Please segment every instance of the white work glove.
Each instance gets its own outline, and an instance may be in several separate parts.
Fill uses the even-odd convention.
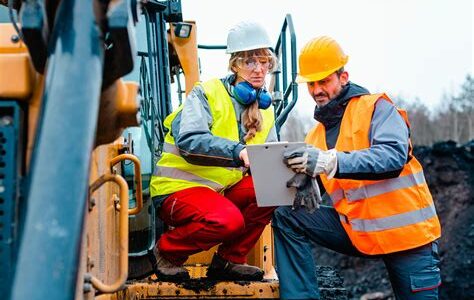
[[[285,164],[289,167],[296,173],[305,173],[313,177],[323,173],[327,175],[329,179],[334,176],[337,170],[337,158],[336,153],[338,152],[334,149],[324,151],[312,146],[304,146],[295,149],[286,151],[283,155]]]

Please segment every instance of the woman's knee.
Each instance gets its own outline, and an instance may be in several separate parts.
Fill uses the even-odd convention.
[[[237,213],[231,214],[222,219],[219,225],[221,229],[222,234],[224,238],[225,239],[234,237],[239,234],[242,233],[245,227],[245,222],[243,217],[241,213],[239,212]]]

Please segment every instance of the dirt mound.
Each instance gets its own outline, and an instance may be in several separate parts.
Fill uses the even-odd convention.
[[[436,144],[432,147],[415,147],[414,154],[424,167],[426,179],[433,195],[442,226],[442,235],[440,243],[442,285],[440,289],[440,299],[474,299],[474,200],[473,196],[474,178],[474,140],[464,146],[458,146],[453,142],[444,142]],[[381,260],[375,260],[348,257],[317,246],[317,261],[322,265],[332,266],[339,271],[344,279],[344,287],[348,290],[348,299],[360,299],[364,294],[364,299],[394,299],[387,273]],[[371,298],[374,294],[379,296]]]

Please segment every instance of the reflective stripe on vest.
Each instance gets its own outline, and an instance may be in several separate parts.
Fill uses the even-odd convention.
[[[395,191],[401,189],[411,187],[425,183],[425,178],[423,172],[418,172],[418,173],[402,176],[385,180],[372,184],[364,186],[358,189],[349,189],[345,191],[341,189],[338,189],[330,194],[330,197],[334,205],[345,197],[349,201],[356,201],[381,195],[387,193]]]
[[[180,170],[176,168],[172,168],[160,166],[156,166],[153,173],[153,176],[173,178],[189,181],[195,182],[199,184],[208,186],[215,190],[215,191],[220,192],[224,187],[218,183],[208,180],[185,171]]]
[[[175,155],[180,156],[179,150],[175,145],[171,144],[165,142],[163,145],[163,152],[165,152],[170,153]],[[244,167],[233,168],[231,167],[223,167],[226,169],[231,171],[238,170],[241,172],[246,172],[248,168]]]
[[[183,106],[182,106],[166,118],[163,125],[169,130],[165,137],[164,149],[158,161],[150,183],[150,192],[151,196],[164,195],[170,194],[190,187],[203,186],[208,187],[218,192],[220,192],[233,185],[242,179],[244,168],[193,165],[189,163],[181,156],[179,151],[171,134],[171,124]],[[239,133],[235,110],[231,99],[225,87],[219,79],[214,79],[203,83],[198,83],[203,89],[206,96],[213,121],[210,131],[214,136],[221,137],[237,142],[239,141]],[[249,144],[260,144],[265,142],[274,123],[274,113],[272,106],[265,110],[260,110],[263,119],[261,131],[257,132],[255,136],[246,143]],[[208,154],[212,157],[212,152]]]
[[[415,157],[411,156],[410,160],[406,163],[398,177],[384,180],[360,180],[329,178],[322,173],[321,180],[339,216],[341,223],[355,247],[362,253],[373,255],[391,253],[415,248],[426,244],[440,237],[441,229],[431,194],[424,177],[422,166]],[[341,123],[340,130],[335,147],[337,151],[354,151],[371,148],[369,133],[371,125],[371,118],[377,101],[382,98],[391,103],[390,99],[384,94],[357,97],[351,99],[346,107]],[[319,124],[307,134],[306,142],[327,151],[325,125]],[[408,127],[409,123],[405,112],[397,109]]]
[[[173,154],[179,156],[180,154],[178,149],[175,145],[171,144],[165,142],[163,145],[163,152],[165,152]]]
[[[418,223],[429,219],[436,216],[436,211],[433,203],[430,206],[417,210],[395,215],[382,218],[372,219],[353,219],[349,221],[354,231],[369,232],[386,230],[401,227]]]

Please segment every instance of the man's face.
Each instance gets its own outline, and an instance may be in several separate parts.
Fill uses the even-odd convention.
[[[345,70],[339,75],[335,72],[323,79],[318,81],[312,82],[307,82],[307,87],[309,93],[315,101],[317,106],[320,107],[324,106],[339,95],[344,85],[346,85],[348,81],[348,74]]]

